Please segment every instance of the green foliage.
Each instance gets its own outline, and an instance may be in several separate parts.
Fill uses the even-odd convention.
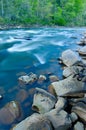
[[[86,5],[86,1],[84,0],[11,0],[9,3],[9,0],[0,0],[0,24],[19,24],[30,25],[34,24],[43,25],[52,25],[69,26],[76,26],[74,25],[81,26],[85,26],[86,24],[86,13],[85,9]]]

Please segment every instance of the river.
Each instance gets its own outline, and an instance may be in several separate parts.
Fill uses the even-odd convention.
[[[39,76],[40,74],[44,74],[48,77],[48,73],[52,73],[56,75],[61,79],[62,77],[62,68],[57,59],[61,56],[61,53],[65,50],[69,48],[73,50],[75,50],[79,47],[76,43],[79,41],[82,36],[82,34],[86,29],[86,28],[31,28],[27,29],[16,29],[6,30],[0,31],[0,94],[4,95],[2,100],[0,100],[0,108],[1,108],[7,103],[13,100],[15,100],[19,102],[21,106],[23,115],[22,117],[23,118],[18,121],[14,122],[14,124],[15,124],[33,113],[31,107],[33,99],[34,89],[35,87],[39,87],[47,90],[50,83],[49,79],[46,83],[40,84],[37,83],[33,84],[24,86],[20,84],[19,84],[18,80],[19,76],[23,74],[32,72],[38,75]],[[25,99],[27,100],[21,101],[22,97],[18,95],[21,89],[27,91],[28,95],[29,96]],[[8,125],[4,125],[0,124],[0,130],[9,130],[13,124]]]

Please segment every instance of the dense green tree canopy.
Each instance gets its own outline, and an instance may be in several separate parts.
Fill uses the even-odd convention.
[[[81,26],[85,26],[86,24],[86,8],[85,10],[86,4],[86,0],[9,0],[0,0],[0,24],[18,24],[33,25],[31,24],[46,25],[52,25],[69,26],[74,26],[76,25]]]

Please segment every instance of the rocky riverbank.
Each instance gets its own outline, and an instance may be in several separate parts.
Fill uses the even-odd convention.
[[[86,33],[84,33],[82,40],[81,40],[79,45],[80,45],[79,49],[75,52],[69,49],[63,52],[61,56],[58,60],[59,63],[62,64],[63,68],[63,79],[59,80],[57,76],[53,75],[49,75],[49,79],[51,83],[48,87],[48,92],[42,89],[38,88],[38,85],[35,89],[35,92],[33,100],[32,108],[35,112],[34,114],[28,117],[12,128],[12,130],[72,130],[70,129],[77,130],[86,130],[86,41]],[[1,114],[0,121],[2,123],[9,124],[15,121],[15,120],[19,120],[21,113],[21,109],[18,103],[19,102],[12,101],[6,105],[1,109],[0,110],[0,116]],[[47,77],[44,75],[40,75],[39,78],[36,74],[30,73],[19,77],[18,79],[20,84],[28,84],[35,83],[36,80],[39,84],[40,84],[47,80]],[[1,98],[2,100],[2,95]]]

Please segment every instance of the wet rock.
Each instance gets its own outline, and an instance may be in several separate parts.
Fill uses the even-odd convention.
[[[19,77],[19,81],[20,81],[26,84],[32,83],[36,81],[37,79],[37,75],[32,73],[31,73],[28,75],[21,76]]]
[[[85,104],[82,102],[77,102],[79,103],[75,103],[77,104],[72,107],[72,111],[76,113],[82,121],[86,124],[86,104]]]
[[[80,49],[79,50],[79,54],[81,55],[85,55],[86,57],[86,46],[85,46]]]
[[[2,97],[4,96],[0,95],[0,100],[4,98]]]
[[[49,76],[50,81],[53,82],[58,81],[60,79],[56,76],[54,75],[50,75],[52,76]]]
[[[85,83],[81,82],[83,81],[78,81],[77,79],[72,77],[73,76],[69,76],[69,77],[63,80],[56,82],[51,83],[50,88],[50,92],[52,89],[52,93],[55,93],[55,95],[60,96],[71,96],[69,97],[83,96],[79,94],[82,93],[86,92],[86,88]]]
[[[66,114],[68,113],[63,110],[59,111],[59,112],[55,109],[54,109],[49,112],[45,114],[46,118],[52,123],[54,130],[69,130],[67,129],[71,127],[71,123],[72,123],[70,118],[68,114]]]
[[[25,99],[26,101],[26,99],[28,96],[28,92],[26,90],[22,89],[17,93],[16,97],[16,101],[17,100],[21,102],[23,102]]]
[[[73,123],[74,122],[78,120],[78,117],[73,111],[70,115],[70,117]]]
[[[0,109],[0,124],[10,124],[20,117],[21,113],[20,111],[20,107],[18,103],[14,101],[10,101],[12,102],[7,103],[4,107]]]
[[[65,51],[62,53],[62,59],[63,63],[67,66],[71,66],[77,62],[78,60],[79,62],[79,59],[75,52],[73,52],[73,51],[69,49]]]
[[[58,100],[56,104],[55,105],[55,109],[57,109],[59,111],[65,108],[67,104],[67,100],[61,97],[58,97]]]
[[[32,109],[35,110],[40,113],[45,113],[49,111],[54,107],[56,102],[56,98],[52,95],[44,90],[39,88],[36,88],[36,93],[34,94],[34,98],[33,102]]]
[[[37,114],[34,114],[29,117],[28,117],[17,125],[13,128],[11,129],[14,130],[53,130],[51,126],[50,121],[48,120],[42,115],[35,113]]]
[[[46,81],[46,79],[47,79],[45,75],[40,75],[38,79],[38,83],[40,83]]]
[[[84,130],[84,126],[81,122],[77,122],[74,126],[74,130]]]

